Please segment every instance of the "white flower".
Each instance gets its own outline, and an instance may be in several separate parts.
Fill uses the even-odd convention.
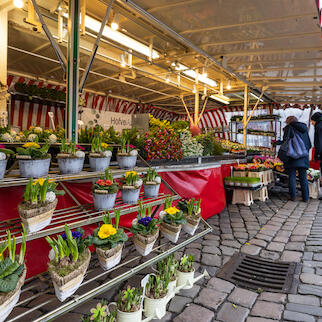
[[[77,158],[84,158],[85,157],[85,153],[82,151],[76,151],[76,154],[75,154]]]
[[[10,132],[10,134],[14,136],[18,134],[17,133],[15,130],[11,129]]]
[[[138,151],[136,150],[132,150],[131,152],[130,150],[130,155],[133,156],[137,156],[138,155]]]
[[[6,158],[6,154],[2,152],[0,152],[0,161],[3,160],[7,159]]]
[[[159,184],[161,183],[161,177],[160,176],[156,176],[155,181],[158,185]]]
[[[20,142],[21,141],[21,137],[18,135],[17,136],[16,135],[14,139],[16,142]]]
[[[143,183],[143,182],[141,178],[137,180],[135,184],[135,187],[141,187]]]
[[[43,132],[43,129],[40,127],[35,127],[33,130],[34,132],[39,134]]]
[[[2,141],[9,142],[13,142],[14,140],[14,138],[8,133],[3,133],[1,139],[2,137]]]
[[[28,139],[27,137],[27,141],[31,142],[36,141],[34,140],[38,137],[37,136],[36,134],[29,134]]]
[[[56,198],[56,194],[52,191],[46,193],[45,201],[49,202],[53,202]]]
[[[104,151],[103,154],[105,157],[111,157],[112,155],[112,151],[108,150],[106,151]]]
[[[55,134],[51,134],[48,138],[50,144],[53,144],[57,142],[57,136]]]

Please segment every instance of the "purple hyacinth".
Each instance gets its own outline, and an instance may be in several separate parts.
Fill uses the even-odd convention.
[[[140,218],[142,219],[138,220],[138,223],[144,225],[144,226],[148,226],[152,219],[151,217],[146,217],[144,218]]]
[[[72,232],[72,236],[74,240],[76,238],[80,238],[82,237],[82,233],[77,231],[73,231],[75,232]],[[64,240],[68,239],[67,238],[65,233],[64,233],[61,235]]]

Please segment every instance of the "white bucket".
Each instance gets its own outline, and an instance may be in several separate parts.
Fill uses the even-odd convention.
[[[142,320],[142,307],[141,309],[135,312],[124,312],[117,309],[117,322],[141,322]],[[107,312],[110,313],[109,308],[112,305],[116,307],[117,306],[117,302],[113,302],[108,305],[108,307]]]
[[[144,298],[144,315],[147,317],[156,317],[156,315],[159,319],[163,317],[166,313],[166,308],[168,301],[172,298],[168,295],[160,299],[154,299],[148,298],[146,295]]]
[[[190,289],[193,287],[194,281],[194,275],[195,271],[191,272],[180,272],[178,269],[177,274],[177,284],[178,288],[180,286],[187,285],[182,288],[183,289]]]

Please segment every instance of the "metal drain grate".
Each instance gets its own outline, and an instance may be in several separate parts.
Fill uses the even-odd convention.
[[[245,288],[248,288],[257,290],[259,289],[272,292],[295,293],[298,282],[298,276],[300,272],[300,264],[296,263],[272,261],[260,258],[260,257],[237,253],[231,258],[217,274],[217,277],[224,279]]]

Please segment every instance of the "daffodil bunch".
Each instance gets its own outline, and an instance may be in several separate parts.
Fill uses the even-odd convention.
[[[129,171],[125,173],[123,181],[124,181],[126,185],[130,186],[134,186],[139,187],[141,186],[143,182],[136,171]]]
[[[102,142],[102,138],[99,136],[97,136],[92,139],[91,149],[91,153],[99,153],[107,151],[112,151],[112,148],[108,146],[108,144],[104,142]]]
[[[129,285],[126,290],[120,291],[117,302],[117,309],[123,312],[134,312],[140,310],[142,297],[143,289],[141,288],[131,288]]]
[[[26,156],[30,158],[31,159],[46,159],[51,156],[48,155],[49,146],[47,142],[42,148],[37,142],[27,142],[21,147],[17,147],[17,150],[16,148],[18,159],[20,155],[21,156]]]
[[[161,182],[161,178],[157,173],[155,169],[149,168],[146,174],[143,178],[143,182],[156,182],[158,184],[162,183]]]
[[[113,225],[111,217],[110,212],[103,214],[103,224],[99,227],[93,231],[93,234],[87,237],[89,245],[93,244],[97,247],[110,249],[113,248],[119,244],[127,241],[128,238],[123,229],[119,227],[120,209],[114,210],[115,225]]]
[[[173,281],[176,279],[176,275],[178,267],[179,262],[175,259],[174,254],[172,254],[166,258],[162,260],[157,263],[157,267],[158,273],[162,276],[164,280]]]
[[[189,199],[183,199],[178,202],[178,206],[181,211],[185,214],[189,216],[195,216],[200,214],[201,204],[201,200],[196,200],[193,198]]]
[[[166,296],[168,290],[167,289],[168,285],[170,281],[169,279],[165,278],[166,276],[156,274],[158,275],[150,275],[148,281],[147,285],[146,283],[145,295],[150,298],[154,299],[158,299],[163,297]]]

